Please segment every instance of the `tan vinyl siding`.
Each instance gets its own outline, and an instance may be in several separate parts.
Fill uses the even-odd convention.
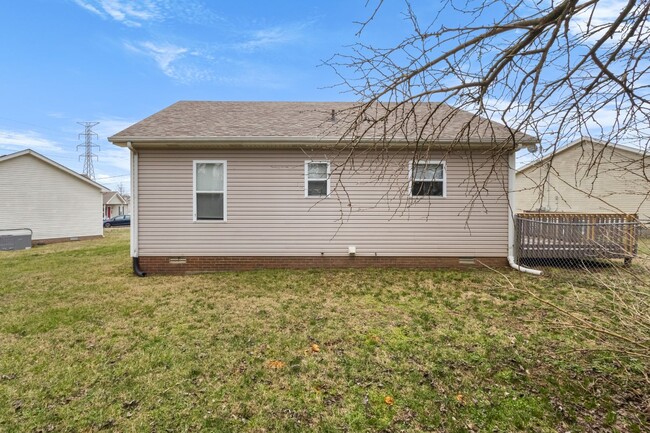
[[[352,205],[348,208],[346,193],[337,182],[340,159],[321,153],[295,150],[144,150],[139,152],[139,256],[167,255],[290,256],[315,255],[347,255],[348,246],[357,246],[357,255],[426,256],[478,256],[505,257],[507,253],[507,202],[503,184],[507,184],[507,161],[500,158],[496,172],[487,181],[488,196],[485,192],[472,208],[470,204],[472,193],[467,180],[471,180],[468,155],[434,153],[427,159],[447,161],[447,198],[425,198],[409,205],[398,189],[407,187],[409,159],[406,154],[391,154],[392,161],[388,166],[368,163],[378,155],[372,154],[357,158],[357,173],[351,174],[348,169],[341,175]],[[193,222],[193,160],[227,160],[227,222]],[[325,199],[306,198],[304,191],[304,164],[306,160],[332,160],[331,196]],[[476,152],[471,159],[481,185],[488,170],[478,168],[484,164],[491,165],[489,156]],[[380,166],[395,174],[382,177],[375,168]]]
[[[571,212],[603,213],[612,212],[638,213],[640,218],[645,221],[650,221],[650,185],[643,172],[641,155],[623,150],[608,148],[604,150],[601,145],[588,145],[583,148],[576,146],[558,154],[552,161],[552,168],[549,173],[548,162],[544,163],[540,166],[533,166],[516,174],[517,211],[536,210]],[[543,180],[548,172],[548,181],[544,184]],[[650,163],[650,158],[646,158],[646,167]]]
[[[93,186],[31,155],[26,155],[3,161],[0,165],[0,229],[9,229],[21,227],[32,228],[34,240],[94,236],[103,235],[102,220],[102,194],[99,188]]]

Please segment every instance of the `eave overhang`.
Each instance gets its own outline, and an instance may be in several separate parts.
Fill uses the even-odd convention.
[[[522,138],[514,144],[512,139],[494,140],[441,140],[423,141],[399,139],[364,138],[356,139],[343,139],[339,138],[306,136],[298,137],[225,137],[221,136],[209,137],[144,137],[112,136],[107,139],[117,146],[126,147],[129,143],[134,148],[144,149],[149,148],[185,148],[266,149],[317,148],[324,148],[337,149],[354,147],[363,148],[384,148],[398,149],[421,148],[426,147],[432,149],[456,149],[460,150],[481,149],[518,150],[522,148],[537,144],[538,140],[531,137]]]

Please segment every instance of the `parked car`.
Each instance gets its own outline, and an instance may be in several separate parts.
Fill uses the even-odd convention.
[[[117,226],[130,226],[130,215],[120,215],[122,216],[118,216],[107,219],[104,220],[103,226],[106,228]]]

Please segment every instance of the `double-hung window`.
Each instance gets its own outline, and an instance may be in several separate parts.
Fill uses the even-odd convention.
[[[227,165],[226,161],[194,161],[194,221],[201,221],[205,220],[222,221],[226,221],[227,199]]]
[[[329,189],[330,165],[328,161],[305,161],[305,197],[325,197],[330,193]]]
[[[445,163],[440,161],[419,161],[412,163],[411,174],[411,183],[410,188],[411,196],[431,196],[446,197],[446,176]]]

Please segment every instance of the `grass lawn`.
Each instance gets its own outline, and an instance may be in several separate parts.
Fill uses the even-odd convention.
[[[102,240],[43,246],[26,251],[0,253],[0,431],[48,432],[105,431],[417,431],[649,431],[648,361],[600,351],[596,339],[575,329],[557,325],[565,319],[524,292],[513,291],[499,275],[487,270],[445,271],[362,270],[265,271],[137,278],[131,274],[127,229],[111,229]],[[509,271],[503,271],[513,281],[568,309],[583,308],[593,289],[586,281],[567,282],[560,270],[540,278]],[[572,303],[579,292],[582,303]]]

